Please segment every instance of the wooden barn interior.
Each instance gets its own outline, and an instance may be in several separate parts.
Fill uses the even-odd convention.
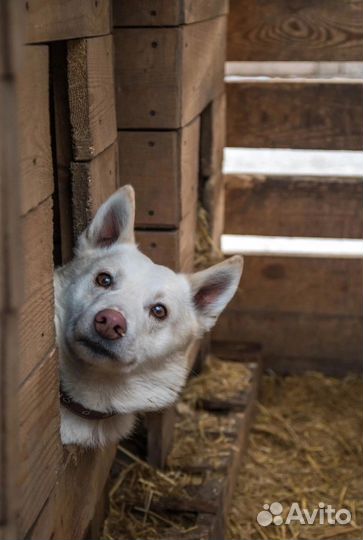
[[[0,349],[0,537],[4,540],[57,540],[151,538],[199,540],[293,538],[362,538],[363,506],[355,492],[363,489],[362,464],[363,234],[363,0],[107,0],[0,0]],[[59,433],[60,414],[58,363],[54,324],[53,269],[71,260],[76,237],[83,231],[102,202],[124,184],[132,184],[136,193],[136,238],[141,250],[155,262],[186,274],[237,253],[244,255],[244,271],[238,291],[208,338],[189,344],[190,377],[180,401],[172,408],[142,416],[133,438],[94,451],[62,446]],[[267,500],[255,476],[270,480],[268,456],[257,451],[274,437],[280,441],[283,470],[296,450],[301,468],[320,485],[308,487],[328,499],[331,482],[340,487],[333,501],[348,506],[353,517],[349,525],[316,529],[256,526],[256,508],[247,505],[261,491],[259,506],[278,500],[271,486],[271,500]],[[322,465],[316,455],[338,429],[341,452],[334,468],[347,464],[344,481]],[[304,433],[316,429],[308,423],[320,406],[331,407],[320,424],[322,436],[302,448]],[[292,501],[307,494],[291,485]],[[288,481],[274,472],[279,489]],[[305,408],[297,410],[297,396]],[[253,461],[261,468],[253,474]]]

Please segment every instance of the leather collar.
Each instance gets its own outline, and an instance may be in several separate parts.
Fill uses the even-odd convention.
[[[104,412],[96,411],[89,409],[85,407],[81,404],[75,401],[60,387],[60,400],[61,404],[73,413],[78,416],[84,419],[95,420],[100,420],[109,418],[119,414],[115,411],[109,412]]]

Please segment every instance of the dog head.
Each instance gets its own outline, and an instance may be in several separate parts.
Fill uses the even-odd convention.
[[[93,220],[79,239],[74,260],[58,271],[56,280],[57,320],[57,332],[59,344],[74,359],[107,368],[129,371],[146,362],[159,362],[186,348],[192,339],[211,329],[218,317],[237,289],[242,270],[242,257],[233,257],[208,269],[189,275],[176,273],[166,267],[155,264],[138,250],[134,238],[134,192],[131,186],[125,186],[112,195],[98,210]]]

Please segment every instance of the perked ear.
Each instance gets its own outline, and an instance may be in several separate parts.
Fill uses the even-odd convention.
[[[205,270],[195,273],[189,277],[192,289],[193,301],[202,330],[207,331],[213,327],[218,317],[234,295],[237,289],[243,269],[243,258],[239,256],[234,256]]]
[[[117,243],[134,243],[135,199],[134,190],[131,185],[125,185],[117,191],[103,203],[97,211],[93,219],[87,228],[82,234],[78,242],[78,249],[107,247]]]

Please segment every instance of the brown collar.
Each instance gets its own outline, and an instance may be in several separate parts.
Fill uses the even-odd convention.
[[[96,420],[100,420],[109,418],[119,414],[115,411],[109,412],[102,412],[91,410],[85,407],[81,404],[75,401],[60,387],[60,398],[61,404],[69,410],[76,415],[85,419]]]

